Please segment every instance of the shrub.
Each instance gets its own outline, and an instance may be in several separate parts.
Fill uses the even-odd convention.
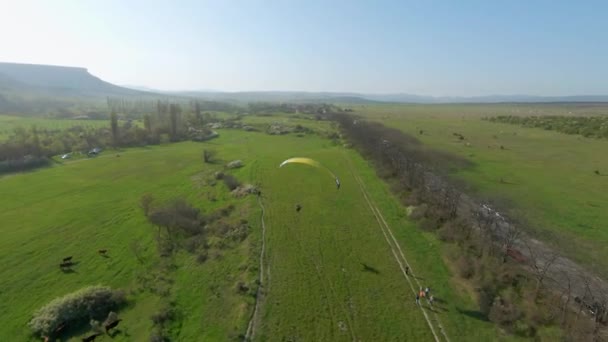
[[[428,205],[426,204],[421,204],[413,209],[411,215],[410,213],[410,218],[413,220],[419,220],[425,217],[425,215],[428,209]]]
[[[232,191],[233,190],[237,188],[240,184],[240,183],[237,178],[232,175],[228,174],[225,174],[223,178],[223,180],[228,189]]]
[[[115,290],[105,286],[90,286],[56,299],[36,311],[28,325],[32,330],[34,334],[44,335],[48,335],[53,332],[62,322],[72,322],[87,321],[93,319],[100,320],[105,318],[108,312],[124,304],[126,300],[124,292]]]
[[[217,155],[217,151],[204,149],[203,154],[203,159],[204,163],[213,163],[215,160],[215,156]]]
[[[201,264],[205,262],[206,261],[208,257],[208,253],[207,250],[202,250],[197,254],[196,261]]]
[[[475,268],[474,270],[474,265],[472,264],[472,260],[464,256],[460,256],[457,261],[456,264],[457,267],[459,272],[459,275],[464,278],[467,279],[471,278],[474,274]]]
[[[144,212],[144,216],[148,216],[153,206],[154,200],[154,196],[149,193],[145,193],[140,199],[140,205]]]
[[[502,326],[506,328],[512,328],[514,323],[520,318],[521,314],[517,307],[509,300],[505,298],[497,297],[496,298],[493,303],[489,313],[488,318],[493,322]]]
[[[479,289],[478,296],[479,294],[479,300],[478,300],[480,312],[484,314],[485,317],[488,317],[492,308],[496,292],[492,287],[488,286],[484,286]]]
[[[51,165],[51,160],[45,157],[37,157],[28,156],[15,160],[0,160],[0,174],[14,172],[30,170]]]
[[[154,325],[161,326],[161,327],[165,325],[167,323],[171,321],[176,317],[176,313],[174,309],[173,308],[169,306],[164,306],[160,311],[155,314],[154,313],[151,317],[151,321],[152,319]]]

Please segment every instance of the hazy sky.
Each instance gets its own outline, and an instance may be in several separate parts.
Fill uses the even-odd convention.
[[[443,1],[353,1],[205,1],[53,0],[45,1],[5,0],[0,8],[0,61],[81,66],[102,79],[119,84],[141,85],[166,90],[207,89],[234,91],[261,90],[347,91],[382,93],[395,92],[440,95],[534,94],[539,95],[608,94],[608,1],[545,1],[535,0],[481,1],[465,0]]]

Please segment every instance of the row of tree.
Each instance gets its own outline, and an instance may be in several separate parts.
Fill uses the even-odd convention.
[[[193,100],[183,98],[161,99],[152,100],[146,99],[138,99],[114,97],[106,97],[106,103],[110,112],[117,113],[126,118],[137,119],[141,119],[147,114],[155,112],[167,112],[167,107],[171,104],[179,107],[184,113],[219,112],[236,113],[243,109],[229,103],[215,101]]]
[[[576,339],[588,339],[597,337],[608,318],[608,295],[594,278],[571,263],[566,267],[567,260],[542,245],[532,243],[523,232],[520,224],[508,218],[488,204],[474,199],[463,191],[464,186],[457,183],[447,176],[454,167],[466,167],[467,163],[459,158],[425,148],[417,139],[402,132],[343,113],[338,113],[331,116],[340,123],[343,132],[352,145],[375,164],[379,175],[391,182],[393,190],[401,196],[406,195],[406,204],[417,206],[412,215],[423,229],[436,232],[441,240],[457,245],[455,255],[450,255],[450,260],[455,260],[461,276],[474,284],[478,291],[479,313],[512,333],[531,337],[535,336],[538,328],[542,326],[553,325],[561,326],[565,334]],[[593,320],[579,318],[592,316]]]
[[[126,117],[122,117],[116,112],[111,113],[108,127],[104,128],[84,126],[75,126],[62,130],[40,128],[33,126],[29,128],[17,127],[5,142],[0,143],[0,172],[18,171],[47,165],[50,157],[70,152],[85,153],[94,148],[125,147],[141,146],[180,141],[191,139],[200,141],[207,137],[211,136],[211,132],[205,125],[218,119],[208,112],[203,113],[200,105],[194,105],[192,111],[185,114],[180,104],[158,101],[154,112],[144,114],[141,121],[135,121]]]
[[[608,139],[608,115],[600,116],[517,116],[507,115],[505,116],[496,116],[483,118],[491,122],[498,122],[519,125],[526,127],[530,127],[541,128],[547,130],[554,130],[562,133],[582,135],[586,137],[599,138]]]
[[[248,104],[249,113],[254,114],[288,113],[318,114],[324,114],[337,111],[342,111],[341,108],[331,104],[317,103],[293,103],[289,102],[285,103],[265,102],[254,102]]]

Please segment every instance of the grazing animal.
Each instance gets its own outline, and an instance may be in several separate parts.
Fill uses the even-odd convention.
[[[110,330],[118,326],[119,322],[123,320],[121,319],[120,319],[113,321],[113,322],[106,325],[105,324],[105,329],[106,333],[109,333]]]
[[[302,208],[303,207],[299,204],[297,204],[296,207],[296,212],[299,212]]]
[[[62,262],[63,260],[63,262],[67,262],[72,260],[73,256],[70,256],[63,258]]]
[[[96,338],[97,337],[103,335],[102,333],[95,333],[86,337],[82,338],[82,342],[93,342]]]
[[[107,251],[107,249],[101,249],[97,251],[99,252],[98,253],[101,255],[106,255]]]

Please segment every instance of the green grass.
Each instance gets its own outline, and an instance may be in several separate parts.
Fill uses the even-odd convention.
[[[523,128],[518,126],[481,121],[479,117],[513,110],[514,105],[497,105],[403,106],[369,108],[366,115],[414,135],[429,146],[457,154],[475,163],[472,168],[459,171],[456,175],[471,184],[480,195],[501,199],[511,209],[511,213],[530,222],[532,231],[540,237],[557,245],[569,256],[590,266],[605,275],[608,268],[608,231],[604,225],[608,220],[608,197],[605,191],[608,187],[608,177],[595,175],[595,169],[608,174],[608,142],[533,128]],[[536,105],[527,107],[522,105],[520,111],[525,112],[533,109],[544,114],[561,114],[578,109],[578,114],[608,113],[608,107],[578,107],[551,105]],[[451,134],[455,132],[465,135],[466,140],[461,142]],[[425,134],[419,135],[421,129]]]
[[[0,243],[0,259],[3,265],[1,273],[0,308],[5,314],[6,323],[0,330],[0,340],[27,340],[28,331],[25,325],[33,311],[52,299],[90,284],[102,284],[129,289],[138,289],[137,276],[148,272],[157,262],[153,228],[146,221],[138,206],[140,195],[149,192],[166,199],[184,194],[197,205],[208,210],[204,189],[196,189],[192,178],[206,168],[200,160],[202,144],[186,143],[146,149],[132,149],[122,153],[120,159],[109,153],[94,159],[69,162],[63,165],[31,173],[0,177],[0,202],[3,239]],[[226,252],[223,259],[211,260],[202,266],[194,264],[192,258],[181,254],[175,259],[179,267],[175,276],[179,281],[174,288],[177,301],[195,305],[197,313],[212,322],[217,322],[215,313],[218,309],[229,314],[238,308],[231,305],[235,301],[247,302],[246,298],[238,298],[234,292],[227,291],[224,305],[207,305],[212,298],[210,284],[218,283],[222,287],[230,288],[233,284],[222,278],[199,282],[212,277],[218,270],[235,269],[247,259],[247,254],[240,249]],[[155,310],[158,299],[148,293],[133,294],[134,306],[125,310],[124,317],[129,335],[121,340],[146,340],[151,326],[149,318]],[[64,274],[59,271],[58,262],[67,255],[73,255],[78,264],[74,274]],[[140,266],[129,246],[135,241],[142,242],[146,264]],[[227,325],[213,327],[227,336],[235,326]],[[97,256],[96,249],[107,248],[111,257],[107,259]],[[229,196],[224,191],[219,191],[219,203],[224,203]],[[197,321],[194,327],[200,330],[208,321]],[[238,322],[240,330],[247,321],[242,316]],[[230,151],[222,151],[224,157],[230,157]],[[187,285],[197,283],[198,291]]]
[[[220,182],[214,187],[200,185],[199,179],[222,165],[204,165],[201,161],[202,148],[216,148],[224,162],[241,158],[246,166],[233,172],[240,180],[261,183],[267,214],[267,260],[270,272],[258,335],[258,340],[280,340],[291,337],[301,340],[383,340],[428,340],[432,337],[421,312],[414,304],[414,298],[350,172],[358,173],[391,226],[415,271],[446,303],[439,315],[452,341],[493,340],[500,337],[493,325],[461,312],[475,311],[476,305],[470,294],[454,281],[442,258],[442,248],[433,236],[422,232],[406,219],[403,208],[374,173],[373,169],[352,150],[345,149],[317,136],[276,136],[232,130],[220,130],[221,138],[202,144],[191,142],[122,151],[119,159],[109,151],[94,159],[76,160],[34,172],[0,177],[0,217],[2,238],[0,242],[0,305],[4,323],[0,328],[0,341],[34,341],[25,325],[34,311],[54,298],[92,284],[102,284],[130,290],[131,306],[121,311],[123,334],[116,337],[115,341],[146,341],[152,325],[149,318],[160,306],[161,298],[140,289],[139,278],[154,271],[159,263],[154,240],[155,228],[149,225],[138,206],[140,195],[149,192],[163,199],[183,195],[206,213],[233,200]],[[259,210],[254,198],[236,200],[252,225],[252,233],[244,243],[201,265],[184,252],[173,258],[177,268],[169,274],[175,281],[171,288],[180,316],[180,322],[171,326],[171,333],[176,341],[209,340],[229,340],[244,332],[253,307],[253,298],[237,294],[233,286],[240,280],[251,281],[256,269],[260,235]],[[334,170],[341,177],[342,189],[336,190],[332,179],[315,169],[291,165],[278,170],[278,164],[286,158],[299,155],[315,158]],[[59,261],[69,254],[79,263],[72,274],[62,274],[58,268]],[[136,240],[143,246],[144,264],[139,264],[130,246]],[[95,251],[107,247],[111,258],[101,258]],[[362,262],[378,269],[378,274],[363,271]],[[352,332],[342,332],[338,322],[343,322]],[[302,204],[303,209],[298,215],[293,208],[296,203]],[[208,201],[209,191],[217,196],[218,202]]]
[[[421,313],[414,305],[414,296],[400,272],[387,244],[351,173],[358,172],[370,188],[370,192],[390,221],[418,275],[425,278],[425,283],[435,288],[437,295],[448,302],[440,315],[452,340],[466,340],[471,338],[492,339],[497,336],[491,324],[460,313],[457,309],[475,311],[475,304],[469,296],[452,288],[450,280],[451,276],[441,258],[441,248],[432,236],[421,233],[406,217],[397,200],[389,195],[387,187],[377,179],[372,169],[353,151],[329,145],[325,140],[318,140],[313,144],[289,137],[280,145],[272,146],[274,140],[269,140],[267,149],[275,152],[257,160],[266,204],[268,233],[267,252],[270,274],[259,340],[352,340],[353,336],[365,340],[422,340],[433,339]],[[321,161],[341,177],[342,187],[337,192],[331,178],[324,173],[305,166],[291,166],[280,169],[276,166],[281,160],[294,155],[305,155]],[[377,269],[378,274],[363,271],[362,262]],[[344,158],[352,158],[357,166],[352,170]],[[339,327],[341,321],[353,331],[342,331]],[[293,209],[297,202],[304,208],[299,214]]]
[[[61,130],[74,126],[95,127],[109,127],[109,120],[84,120],[62,119],[52,119],[31,117],[0,115],[0,141],[7,139],[12,133],[15,128],[20,127],[28,129],[35,125],[38,129]]]

